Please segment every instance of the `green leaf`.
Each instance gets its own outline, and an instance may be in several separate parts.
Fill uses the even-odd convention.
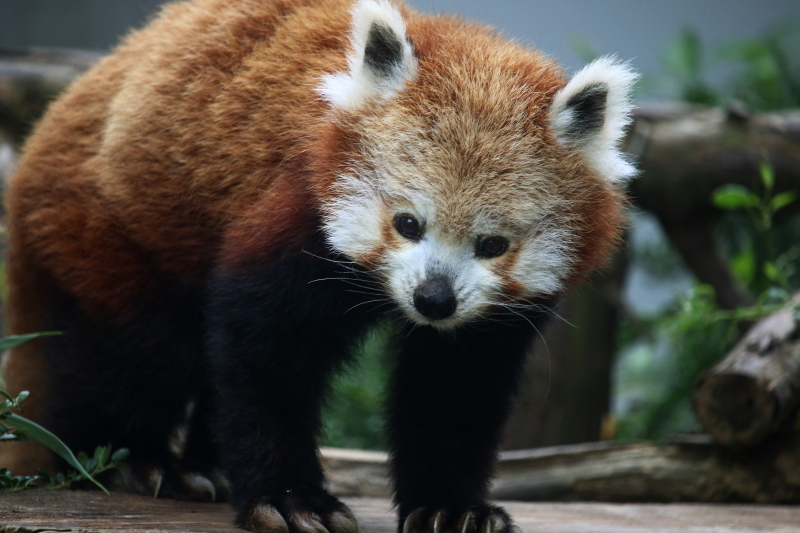
[[[56,436],[41,426],[23,417],[13,414],[6,415],[6,422],[15,427],[27,430],[29,435],[49,448],[54,452],[61,457],[84,477],[91,481],[105,492],[109,492],[87,472],[69,448]]]
[[[88,456],[85,452],[81,451],[76,455],[76,459],[81,463],[79,464],[85,465],[88,460]]]
[[[102,467],[106,466],[111,456],[111,446],[101,446],[96,448],[94,456],[99,466]]]
[[[14,399],[7,391],[1,390],[0,391],[0,395],[1,395],[11,401],[15,400]]]
[[[764,265],[764,272],[768,279],[775,281],[780,281],[781,277],[780,273],[775,264],[771,262],[766,262]]]
[[[114,463],[120,463],[126,460],[129,456],[129,450],[126,448],[120,448],[113,453],[111,460]]]
[[[795,201],[798,197],[797,191],[788,191],[777,195],[771,200],[770,205],[770,210],[774,213]]]
[[[746,284],[750,284],[754,278],[756,270],[756,260],[755,253],[752,246],[746,246],[738,253],[731,258],[730,262],[731,268],[735,275]]]
[[[718,188],[713,192],[712,199],[715,206],[722,209],[731,210],[750,208],[757,206],[759,202],[759,198],[748,189],[740,185],[730,184]]]
[[[98,462],[96,458],[92,457],[92,458],[88,459],[85,464],[84,467],[87,472],[93,472],[98,466]]]
[[[786,290],[779,287],[771,287],[761,296],[761,300],[764,305],[773,305],[771,304],[779,305],[783,304],[791,298],[791,296]]]
[[[772,167],[768,162],[762,162],[760,165],[760,173],[762,182],[764,185],[765,189],[768,193],[772,191],[773,187],[774,187],[775,179]]]
[[[39,332],[41,333],[36,333],[21,335],[13,335],[0,339],[0,350],[7,350],[18,346],[24,343],[37,338],[46,336],[61,335],[61,332]]]
[[[698,78],[701,71],[701,65],[703,53],[699,37],[697,31],[691,28],[685,28],[667,49],[664,57],[664,61],[668,69],[678,78],[685,81],[692,81]]]

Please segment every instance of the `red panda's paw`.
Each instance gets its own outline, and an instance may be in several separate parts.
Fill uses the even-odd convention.
[[[263,498],[249,508],[239,519],[239,526],[258,533],[358,533],[357,520],[348,507],[326,492],[321,491],[317,494],[303,495],[289,493],[279,501],[270,500]]]
[[[178,486],[180,491],[189,497],[179,499],[188,499],[192,501],[200,501],[223,502],[228,500],[229,492],[229,486],[227,481],[219,471],[214,470],[210,472],[205,473],[186,471],[179,473],[180,484]]]
[[[411,512],[402,524],[401,533],[521,533],[520,529],[514,523],[509,515],[500,507],[486,504],[474,506],[462,512],[449,512],[443,509],[418,508]]]
[[[159,498],[169,498],[186,501],[215,502],[226,501],[228,496],[228,488],[227,481],[217,472],[207,473],[191,472],[157,466],[125,465],[113,473],[108,483],[113,490],[149,495]]]

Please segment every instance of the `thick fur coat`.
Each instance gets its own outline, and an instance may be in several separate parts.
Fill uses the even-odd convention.
[[[634,172],[617,148],[629,113],[628,93],[635,77],[626,66],[603,57],[568,80],[551,60],[477,25],[447,16],[427,17],[387,0],[194,0],[169,4],[151,24],[134,34],[55,102],[29,141],[7,195],[9,302],[9,334],[59,329],[65,334],[25,344],[8,354],[3,368],[11,390],[32,390],[29,412],[79,450],[110,443],[131,448],[130,466],[112,482],[125,489],[184,498],[230,497],[241,526],[257,531],[353,533],[358,526],[346,507],[325,491],[315,441],[328,376],[347,362],[352,348],[381,316],[400,324],[395,373],[387,401],[387,424],[400,529],[411,531],[509,532],[514,526],[506,513],[485,501],[492,463],[528,341],[558,294],[602,263],[621,226],[621,198],[617,185]],[[20,473],[48,464],[44,450],[19,446],[2,450],[2,464]],[[186,422],[189,434],[180,450],[169,444],[176,428]]]

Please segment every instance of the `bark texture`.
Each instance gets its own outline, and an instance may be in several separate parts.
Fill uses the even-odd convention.
[[[699,420],[708,433],[719,443],[732,446],[751,446],[763,440],[795,415],[800,404],[800,322],[797,317],[800,304],[799,292],[785,308],[757,322],[722,361],[715,366],[698,382],[693,400],[694,410]]]

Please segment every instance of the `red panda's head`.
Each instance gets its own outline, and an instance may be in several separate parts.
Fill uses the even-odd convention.
[[[340,134],[335,175],[320,186],[325,234],[331,247],[379,275],[392,299],[413,322],[449,329],[502,308],[514,312],[541,297],[552,296],[599,264],[619,231],[621,198],[616,185],[636,172],[618,149],[630,111],[629,92],[636,77],[627,66],[605,57],[595,61],[567,81],[558,67],[538,53],[509,42],[486,29],[453,18],[420,16],[407,10],[403,13],[385,0],[361,0],[354,6],[347,70],[324,76],[317,90],[330,108],[326,119]]]

